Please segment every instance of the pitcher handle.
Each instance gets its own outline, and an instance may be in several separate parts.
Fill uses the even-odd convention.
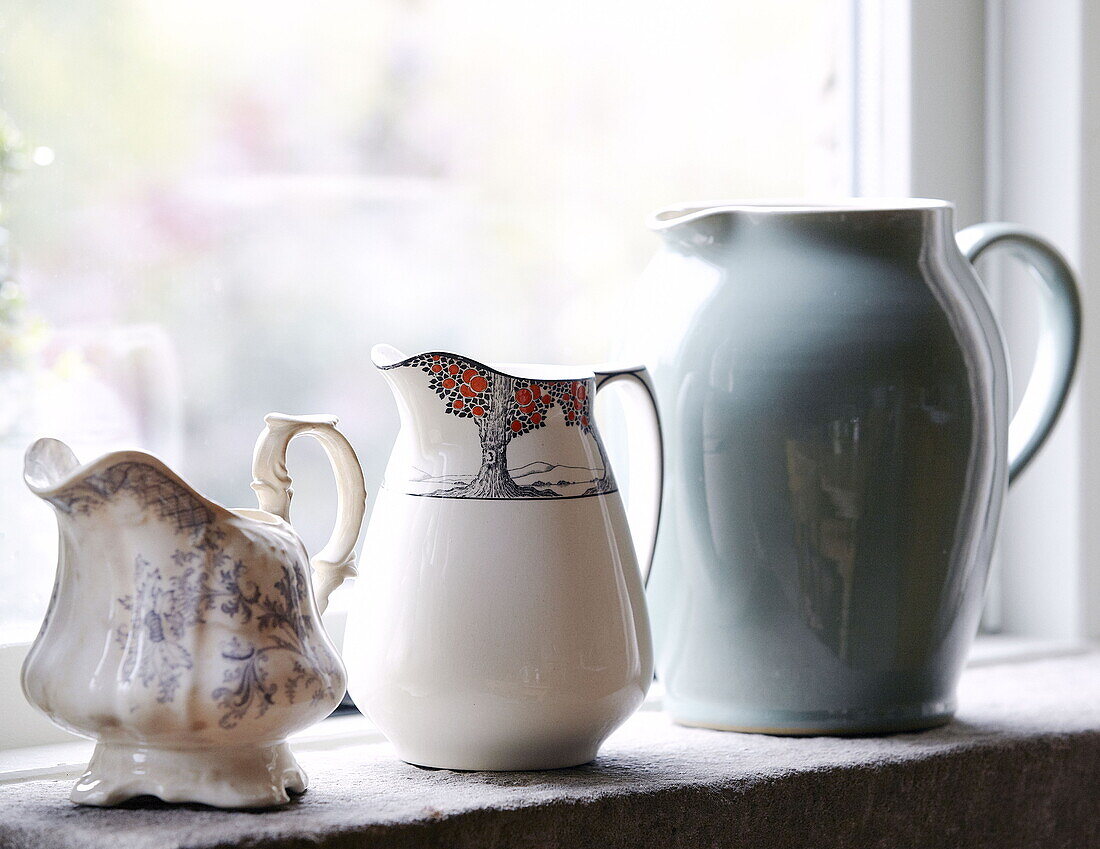
[[[307,434],[320,442],[328,458],[336,480],[338,501],[335,527],[329,541],[310,561],[316,576],[314,587],[318,613],[323,613],[327,607],[331,593],[346,579],[357,575],[354,550],[365,514],[366,493],[363,472],[353,447],[336,427],[338,418],[326,415],[296,416],[272,413],[265,417],[266,427],[257,440],[253,458],[251,487],[257,493],[260,509],[290,521],[290,505],[293,494],[292,481],[286,466],[286,453],[291,440]]]
[[[632,466],[638,468],[644,461],[640,459],[648,456],[649,462],[640,475],[631,472],[628,497],[630,528],[642,573],[643,585],[647,582],[652,564],[661,515],[664,466],[662,434],[655,390],[648,370],[643,366],[624,368],[594,368],[596,394],[609,385],[621,382],[627,391],[624,396],[628,421],[628,443]]]
[[[1081,337],[1081,304],[1075,277],[1067,262],[1053,245],[1029,229],[1010,223],[992,222],[973,225],[959,232],[956,237],[959,247],[969,262],[973,263],[990,248],[1003,246],[1032,268],[1042,283],[1043,320],[1034,367],[1020,404],[1009,426],[1009,482],[1013,481],[1031,461],[1048,437],[1064,405],[1077,364]]]

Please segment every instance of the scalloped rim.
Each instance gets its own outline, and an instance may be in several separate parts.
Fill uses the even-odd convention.
[[[236,511],[201,494],[198,490],[155,455],[135,449],[122,450],[106,453],[93,460],[75,467],[57,482],[50,486],[42,487],[33,483],[28,472],[28,468],[37,452],[44,443],[56,443],[68,448],[67,444],[60,440],[50,437],[43,437],[34,441],[27,449],[24,455],[24,482],[31,492],[41,498],[46,499],[59,494],[69,488],[80,483],[80,479],[88,476],[95,471],[128,461],[142,462],[154,466],[166,476],[189,490],[199,500],[216,512],[228,516],[239,516]],[[279,517],[269,514],[280,521]],[[254,508],[241,508],[251,510]]]

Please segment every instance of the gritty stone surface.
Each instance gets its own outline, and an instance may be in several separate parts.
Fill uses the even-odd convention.
[[[67,801],[71,780],[43,780],[0,786],[0,848],[9,849],[208,849],[215,847],[510,847],[691,847],[814,847],[891,847],[1100,847],[1100,653],[1005,664],[969,670],[963,679],[958,720],[943,728],[920,733],[860,738],[782,738],[676,727],[660,712],[639,713],[609,740],[596,761],[581,768],[539,773],[465,773],[417,768],[397,761],[387,744],[348,746],[299,756],[312,781],[309,792],[279,810],[238,812],[137,800],[117,809],[80,808]]]

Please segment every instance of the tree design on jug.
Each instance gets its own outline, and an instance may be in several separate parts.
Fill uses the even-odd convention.
[[[592,434],[590,401],[584,381],[534,381],[505,375],[473,362],[446,354],[434,353],[412,358],[405,365],[418,367],[429,375],[429,386],[446,405],[445,412],[458,417],[472,419],[477,427],[481,450],[481,466],[470,480],[427,494],[439,496],[473,498],[548,498],[559,497],[545,480],[523,485],[514,479],[507,466],[507,448],[515,438],[546,426],[549,412],[556,404],[561,408],[568,426],[577,426],[587,435]],[[598,438],[594,438],[603,464],[599,480],[585,494],[610,491],[613,487]]]

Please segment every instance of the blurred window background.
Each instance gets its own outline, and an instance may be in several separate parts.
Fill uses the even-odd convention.
[[[52,587],[56,530],[52,516],[20,483],[23,450],[39,434],[62,437],[84,461],[112,449],[135,446],[158,453],[202,492],[230,506],[253,506],[249,457],[266,412],[336,412],[363,461],[370,491],[377,489],[397,426],[394,406],[369,361],[370,346],[384,340],[406,351],[448,348],[482,359],[560,363],[605,360],[616,346],[622,308],[656,244],[643,221],[659,205],[701,198],[849,194],[853,183],[852,0],[779,0],[767,3],[639,0],[629,5],[568,0],[542,7],[487,0],[319,0],[313,3],[6,0],[0,28],[0,150],[5,173],[0,202],[0,539],[0,643],[33,639]],[[289,459],[296,490],[294,521],[313,552],[327,537],[335,505],[328,469],[315,447],[295,446]]]

